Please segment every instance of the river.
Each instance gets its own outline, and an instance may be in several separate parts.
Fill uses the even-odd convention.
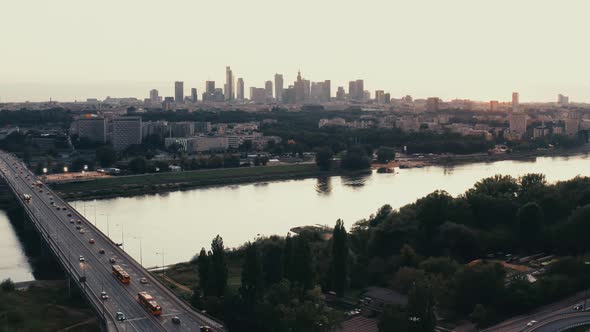
[[[278,234],[286,235],[289,229],[295,226],[316,224],[333,225],[338,218],[342,218],[348,228],[356,221],[366,218],[385,203],[398,208],[440,188],[454,195],[462,194],[478,180],[496,174],[507,174],[515,176],[536,172],[545,174],[550,182],[572,178],[578,175],[590,176],[590,157],[585,155],[572,157],[543,157],[528,161],[505,161],[457,165],[445,167],[439,166],[399,170],[394,174],[374,174],[362,176],[279,181],[264,183],[202,188],[161,194],[88,201],[76,201],[72,203],[83,214],[116,242],[123,242],[125,250],[147,267],[159,266],[188,260],[203,247],[208,248],[213,237],[218,234],[222,236],[226,247],[236,247],[259,236]]]

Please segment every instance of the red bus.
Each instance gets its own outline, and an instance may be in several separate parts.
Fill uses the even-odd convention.
[[[139,302],[155,316],[159,316],[161,314],[162,310],[161,306],[159,305],[151,295],[146,292],[139,292],[138,294],[138,298]]]
[[[123,283],[125,284],[129,284],[131,279],[131,278],[127,272],[122,269],[119,265],[112,265],[112,271],[113,275],[117,278]]]

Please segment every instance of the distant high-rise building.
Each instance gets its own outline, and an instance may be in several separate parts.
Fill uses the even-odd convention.
[[[346,96],[346,94],[344,88],[345,87],[339,86],[336,95],[336,100],[340,101],[344,101]]]
[[[264,104],[266,101],[266,89],[262,88],[251,87],[250,90],[250,100],[255,103],[258,104]]]
[[[156,89],[151,89],[149,95],[150,102],[155,103],[156,103],[160,102],[159,91]]]
[[[375,91],[375,100],[377,104],[384,104],[385,102],[385,92],[382,90],[379,90]]]
[[[391,102],[391,94],[389,93],[385,93],[384,98],[385,105],[386,104],[390,104]]]
[[[310,80],[303,80],[303,89],[304,87],[303,94],[303,100],[304,102],[308,102],[310,98],[311,84]]]
[[[77,127],[78,137],[81,138],[85,138],[95,142],[105,143],[107,136],[107,132],[106,119],[89,115],[84,117],[77,119],[75,123]]]
[[[206,92],[209,93],[213,94],[215,91],[215,81],[206,81]]]
[[[331,99],[331,80],[325,80],[323,83],[323,92],[322,101],[325,102],[329,102]]]
[[[244,82],[243,78],[238,78],[237,83],[236,89],[237,93],[237,100],[242,101],[244,100],[244,91],[245,87],[244,86]]]
[[[512,112],[516,113],[517,112],[519,111],[519,93],[517,92],[513,92],[512,95]]]
[[[310,101],[317,102],[329,102],[331,95],[331,80],[327,80],[323,82],[312,82],[311,84],[310,97]]]
[[[360,79],[357,79],[359,80],[349,82],[349,100],[356,101],[363,101],[364,97],[364,81]]]
[[[142,122],[141,117],[129,116],[124,117],[113,118],[113,123],[112,142],[113,146],[116,151],[122,151],[132,145],[141,144],[142,134]]]
[[[275,74],[274,80],[275,88],[275,98],[278,103],[282,102],[283,90],[284,89],[283,86],[284,84],[283,79],[283,75],[279,74]]]
[[[300,71],[299,71],[297,76],[297,80],[294,83],[295,94],[295,98],[297,103],[300,103],[305,101],[305,84],[303,79],[302,78]]]
[[[283,90],[283,95],[282,97],[283,103],[288,104],[293,104],[297,103],[297,93],[296,88],[292,85],[291,84],[288,88]]]
[[[495,112],[498,111],[499,107],[499,102],[497,100],[493,100],[491,101],[490,102],[490,110],[491,112]]]
[[[509,124],[510,132],[520,135],[522,135],[526,133],[527,127],[527,116],[525,113],[513,112],[509,117]]]
[[[232,101],[235,99],[234,86],[234,76],[230,66],[226,66],[226,82],[224,88],[224,96],[226,101]]]
[[[266,100],[268,101],[272,101],[273,99],[273,85],[272,81],[269,80],[265,82],[265,88]]]
[[[184,99],[184,85],[182,81],[176,81],[174,85],[175,87],[175,102],[178,103],[183,103]]]
[[[196,103],[198,100],[198,96],[197,89],[195,88],[191,88],[191,101],[192,103]]]
[[[561,94],[559,94],[558,97],[558,104],[563,106],[564,105],[568,105],[569,103],[569,97]]]

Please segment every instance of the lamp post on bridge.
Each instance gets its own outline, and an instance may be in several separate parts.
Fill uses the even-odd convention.
[[[162,250],[161,252],[156,252],[157,255],[161,255],[162,259],[162,275],[163,277],[165,273],[164,270],[164,259],[165,253],[163,249]]]
[[[140,248],[140,264],[143,268],[142,257],[142,236],[137,236],[133,237],[133,239],[137,239],[139,240]]]

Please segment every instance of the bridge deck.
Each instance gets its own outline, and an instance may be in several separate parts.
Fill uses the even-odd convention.
[[[0,173],[16,196],[40,234],[72,280],[80,285],[83,292],[109,331],[200,331],[200,326],[210,326],[213,331],[225,331],[222,324],[208,316],[194,311],[155,278],[136,261],[121,249],[72,207],[43,184],[39,187],[34,185],[39,179],[16,158],[0,150]],[[137,294],[144,290],[153,296],[162,308],[162,314],[156,318],[137,301]],[[112,275],[110,258],[114,258],[116,263],[121,266],[131,277],[131,284],[125,285]],[[127,320],[121,322],[115,318],[118,311],[126,314]],[[110,298],[103,300],[100,295],[104,290]],[[176,316],[180,318],[180,324],[175,324],[171,319]],[[77,228],[76,220],[80,220],[83,234]],[[146,278],[149,282],[145,285],[139,282],[141,278]],[[30,200],[23,199],[25,194],[31,196]],[[79,256],[84,256],[84,262],[80,261]],[[104,254],[99,253],[99,249],[104,249]],[[57,206],[67,208],[57,210]],[[89,243],[90,239],[94,239],[95,243]],[[84,277],[86,282],[80,282]]]

